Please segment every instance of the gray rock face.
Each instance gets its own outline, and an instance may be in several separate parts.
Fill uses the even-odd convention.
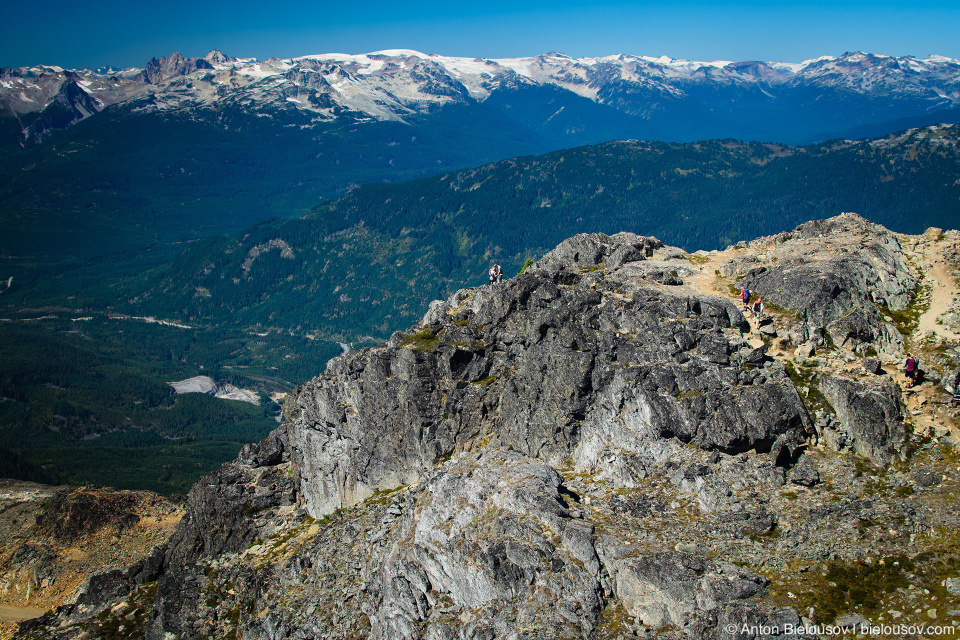
[[[748,598],[762,594],[768,581],[763,577],[728,563],[711,561],[685,552],[666,552],[651,556],[636,558],[622,558],[604,561],[611,576],[614,591],[628,613],[649,627],[658,628],[667,625],[683,626],[696,610],[712,610],[725,603]]]
[[[873,623],[868,619],[859,614],[853,613],[849,613],[840,616],[835,620],[834,625],[855,630],[862,626],[869,626]]]
[[[170,569],[158,577],[156,598],[146,636],[150,640],[163,640],[168,633],[189,635],[197,618],[198,604],[202,597],[200,590],[202,573],[196,564],[201,560],[209,560],[223,554],[235,553],[252,545],[263,533],[264,523],[258,520],[257,514],[278,507],[292,505],[296,499],[296,488],[291,477],[277,466],[264,466],[261,462],[267,459],[281,461],[285,451],[282,434],[276,432],[260,444],[245,447],[241,457],[256,462],[248,465],[240,461],[226,464],[217,471],[201,478],[188,495],[186,513],[168,544],[163,564]]]
[[[747,254],[745,255],[737,256],[726,261],[720,266],[719,271],[723,277],[737,277],[742,276],[758,265],[759,259],[753,255]],[[744,243],[738,243],[737,248],[741,248],[746,249],[748,245],[745,241]]]
[[[595,626],[603,597],[599,582],[599,562],[593,544],[593,527],[571,518],[560,493],[560,476],[551,468],[518,453],[501,451],[487,454],[463,454],[448,465],[416,494],[416,504],[393,524],[386,543],[370,565],[373,572],[369,579],[371,638],[458,637],[464,615],[480,619],[466,630],[465,637],[507,637],[519,626],[528,629],[528,638],[587,637]]]
[[[789,638],[817,640],[818,636],[811,633],[801,634],[799,630],[806,629],[806,625],[795,610],[791,608],[775,609],[751,602],[735,601],[710,611],[699,612],[689,628],[688,636],[694,640],[768,640]]]
[[[919,469],[913,473],[914,480],[918,487],[922,487],[927,488],[939,485],[943,479],[941,474],[931,469]]]
[[[911,295],[917,284],[917,273],[902,256],[902,248],[896,236],[882,227],[873,224],[854,214],[844,214],[834,218],[806,223],[792,232],[752,242],[753,247],[770,246],[763,266],[756,266],[745,273],[742,283],[779,307],[795,311],[799,321],[792,335],[796,344],[810,339],[818,329],[826,330],[835,345],[858,351],[871,344],[879,351],[893,355],[901,354],[903,346],[902,338],[894,327],[883,319],[878,306],[900,311],[910,305]]]
[[[386,346],[349,353],[332,360],[325,373],[299,388],[286,431],[300,486],[310,513],[316,517],[357,502],[380,490],[418,482],[443,458],[479,445],[515,450],[557,466],[570,458],[579,470],[603,468],[620,476],[643,473],[684,443],[727,452],[792,450],[812,428],[803,404],[779,363],[772,363],[761,372],[744,370],[738,354],[746,322],[734,303],[721,297],[674,294],[665,288],[624,276],[630,265],[613,272],[598,268],[606,257],[625,247],[655,247],[658,242],[629,234],[611,236],[582,234],[565,242],[517,278],[500,284],[460,291],[446,301],[432,305],[420,329],[394,335]]]
[[[846,433],[847,442],[860,454],[882,464],[888,464],[898,452],[905,440],[904,418],[899,388],[891,382],[867,384],[839,377],[824,377],[820,383],[821,391],[836,411],[841,427]]]
[[[579,234],[564,241],[533,265],[535,269],[545,272],[557,271],[572,268],[589,268],[604,264],[613,270],[629,262],[641,261],[653,255],[654,251],[663,247],[663,243],[656,238],[640,236],[629,232],[621,232],[612,236],[604,234]]]

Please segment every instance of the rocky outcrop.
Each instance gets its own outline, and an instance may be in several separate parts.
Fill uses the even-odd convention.
[[[903,247],[895,234],[854,214],[843,214],[835,218],[804,223],[794,231],[750,242],[749,247],[763,252],[760,257],[750,254],[733,258],[721,267],[721,272],[741,277],[740,282],[767,301],[794,314],[797,320],[789,333],[792,342],[799,344],[811,339],[819,331],[825,331],[835,345],[860,352],[872,346],[878,351],[897,356],[902,352],[903,338],[881,311],[885,309],[900,311],[909,306],[918,282],[918,273],[902,258]]]
[[[948,371],[943,377],[940,384],[941,388],[948,393],[952,394],[956,394],[960,393],[960,370],[956,370],[952,371]]]
[[[36,621],[23,623],[25,630],[38,629],[28,637],[47,638],[46,624],[57,626],[64,619],[88,620],[101,610],[104,602],[115,603],[143,584],[156,580],[161,571],[163,556],[162,544],[168,539],[183,512],[177,505],[155,494],[144,491],[118,491],[104,487],[52,487],[2,480],[0,487],[0,638],[11,638],[9,614],[25,618],[55,610],[58,614],[44,616]]]
[[[790,476],[790,482],[795,485],[810,487],[819,483],[821,479],[816,468],[807,457],[803,457],[793,469]]]
[[[905,440],[904,414],[899,388],[892,383],[864,383],[839,377],[827,376],[820,381],[820,389],[836,411],[842,435],[842,440],[860,454],[882,464],[887,464],[897,456]]]
[[[157,581],[157,595],[147,637],[164,638],[168,632],[184,633],[189,631],[200,598],[198,562],[241,551],[271,532],[273,510],[293,505],[296,498],[296,489],[283,463],[282,452],[284,448],[282,434],[274,433],[258,446],[246,446],[238,460],[203,478],[193,487],[188,497],[185,516],[169,542],[163,563],[177,570],[165,572]]]
[[[289,475],[279,465],[259,465],[270,458],[270,451],[280,440],[274,436],[265,441],[256,453],[249,453],[250,449],[244,451],[247,460],[226,464],[217,471],[202,478],[192,489],[188,496],[185,515],[170,542],[167,562],[174,565],[191,565],[202,557],[212,557],[246,548],[262,533],[265,523],[255,516],[260,513],[279,507],[293,505],[296,499],[296,488]]]
[[[715,610],[721,605],[732,601],[746,599],[762,594],[768,581],[763,577],[729,563],[711,561],[685,552],[667,552],[645,557],[628,557],[604,561],[610,569],[613,588],[628,614],[636,618],[650,628],[660,628],[668,625],[683,626],[695,612]]]
[[[83,490],[71,490],[64,488],[55,493],[43,511],[36,516],[37,533],[64,544],[74,543],[94,535],[105,528],[120,534],[133,529],[139,522],[144,509],[160,507],[164,501],[158,496],[145,492],[120,492],[103,489]]]
[[[168,78],[187,75],[201,69],[214,69],[215,61],[205,58],[187,58],[178,52],[174,52],[171,56],[151,59],[142,72],[134,76],[133,80],[149,84],[156,84]]]
[[[657,241],[630,235],[585,234],[564,242],[516,279],[497,285],[459,291],[446,301],[432,305],[420,328],[394,335],[387,345],[346,354],[330,362],[327,372],[299,388],[287,432],[301,490],[310,513],[317,517],[356,503],[378,491],[418,482],[440,461],[459,451],[483,447],[513,449],[557,467],[570,459],[579,470],[614,469],[627,463],[639,474],[668,458],[684,443],[724,452],[793,450],[812,428],[803,404],[782,368],[775,361],[746,371],[739,351],[746,346],[740,330],[747,325],[737,306],[725,298],[682,293],[635,278],[629,262],[613,272],[601,267],[607,256],[633,249],[638,257],[659,248]]]

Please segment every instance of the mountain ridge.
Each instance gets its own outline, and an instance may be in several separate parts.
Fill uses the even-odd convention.
[[[721,104],[731,97],[745,104],[740,110],[758,109],[807,120],[807,136],[815,135],[810,128],[820,123],[820,132],[829,131],[830,111],[816,103],[823,97],[857,125],[867,122],[855,109],[888,110],[900,103],[896,117],[927,114],[960,105],[960,61],[940,56],[898,58],[857,52],[817,58],[798,63],[738,62],[722,61],[702,62],[621,54],[579,59],[555,53],[523,58],[459,58],[398,49],[361,54],[316,54],[284,59],[233,58],[215,50],[200,58],[187,58],[178,53],[152,60],[142,69],[90,71],[41,66],[0,70],[0,108],[20,116],[45,109],[64,82],[73,79],[99,108],[130,103],[153,94],[157,102],[133,108],[162,110],[207,108],[238,101],[252,108],[294,109],[312,121],[323,122],[349,114],[354,118],[403,121],[413,113],[423,113],[446,104],[482,102],[501,90],[552,86],[639,119],[633,126],[641,131],[644,121],[663,121],[662,127],[677,124],[668,112],[679,109],[713,120],[715,128],[726,126],[735,138],[736,129],[722,119],[736,113]],[[742,128],[751,140],[763,135],[762,129]],[[816,117],[804,116],[802,107],[814,110]],[[686,139],[693,132],[678,132],[675,139]],[[711,108],[730,112],[710,116]],[[36,140],[39,134],[35,131],[25,139]]]
[[[123,290],[139,313],[254,324],[282,331],[345,319],[360,335],[386,335],[383,328],[414,319],[418,308],[460,286],[482,280],[490,262],[502,262],[507,273],[516,273],[524,261],[567,236],[591,228],[611,233],[617,228],[654,235],[688,250],[719,249],[750,236],[775,233],[796,224],[841,210],[861,210],[874,221],[913,226],[897,230],[918,232],[929,226],[951,227],[953,206],[960,194],[950,178],[957,161],[959,128],[936,126],[865,142],[829,144],[802,148],[718,140],[694,145],[623,141],[517,158],[401,184],[363,186],[299,219],[264,223],[228,240],[194,244],[163,269],[151,273]],[[245,257],[267,243],[283,241],[297,257],[281,258],[278,253],[245,269]],[[351,344],[357,338],[338,332],[329,337]],[[312,291],[310,299],[296,302],[295,291]],[[197,297],[196,286],[208,289],[211,297]],[[241,304],[240,300],[259,300],[255,306]]]

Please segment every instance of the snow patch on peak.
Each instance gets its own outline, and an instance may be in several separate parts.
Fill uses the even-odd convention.
[[[593,66],[599,63],[611,63],[620,62],[637,59],[635,57],[624,54],[615,54],[601,57],[583,58],[578,61],[582,64],[589,66]]]
[[[442,57],[435,54],[425,54],[414,50],[406,49],[391,49],[387,50],[380,50],[367,55],[379,55],[393,57],[415,57],[424,59],[434,57]]]
[[[870,60],[882,60],[889,59],[890,56],[882,54],[873,54],[860,51],[850,52],[845,53],[836,60],[839,62],[845,62],[858,63]]]
[[[799,63],[779,62],[773,62],[769,63],[770,67],[779,71],[787,72],[795,74],[803,70],[812,65],[825,62],[831,62],[836,61],[836,56],[820,56],[820,57],[809,59]]]
[[[923,59],[919,60],[919,62],[930,63],[960,64],[960,60],[953,58],[948,57],[935,54],[933,54]]]
[[[359,75],[369,75],[374,73],[378,71],[383,68],[385,64],[383,60],[371,60],[366,66],[356,72]]]
[[[551,52],[539,57],[565,61],[570,61],[577,62],[578,60],[566,54],[559,52]]]
[[[641,56],[640,59],[658,65],[686,71],[694,72],[702,68],[707,67],[721,69],[735,63],[731,61],[718,60],[706,62],[704,61],[690,61],[683,59],[674,59],[662,54],[662,56],[655,58],[648,56]]]
[[[640,58],[648,62],[664,65],[669,65],[675,62],[675,60],[665,55],[661,55],[660,57],[644,56]]]

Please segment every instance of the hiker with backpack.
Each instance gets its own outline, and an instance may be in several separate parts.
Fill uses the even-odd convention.
[[[758,296],[758,297],[754,303],[752,309],[754,317],[759,321],[762,320],[763,312],[763,308],[762,297]]]
[[[744,311],[747,311],[749,306],[750,291],[745,285],[741,290],[742,307]]]
[[[915,386],[917,379],[917,375],[919,367],[919,360],[915,358],[912,354],[908,354],[904,367],[906,380],[907,380],[910,387]]]
[[[490,269],[488,273],[489,277],[489,284],[498,283],[502,281],[502,269],[499,264],[494,264]]]

